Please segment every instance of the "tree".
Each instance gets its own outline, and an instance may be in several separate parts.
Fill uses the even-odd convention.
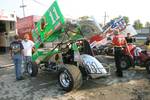
[[[135,20],[134,23],[133,27],[136,29],[142,29],[143,27],[143,25],[139,19],[137,20]]]
[[[146,22],[145,25],[145,27],[150,27],[150,22]]]
[[[127,25],[129,22],[129,17],[125,16],[123,16],[124,19]]]
[[[83,17],[79,17],[79,19],[84,20],[86,20],[91,17],[87,16],[81,16]]]

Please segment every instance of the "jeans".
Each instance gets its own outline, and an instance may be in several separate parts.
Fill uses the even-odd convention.
[[[23,56],[21,54],[17,54],[12,57],[14,58],[12,58],[15,66],[15,70],[16,78],[17,80],[21,79],[22,75],[22,71],[21,73],[22,69],[22,64]]]
[[[27,66],[28,62],[32,61],[32,57],[30,56],[24,56],[24,72],[27,72]]]

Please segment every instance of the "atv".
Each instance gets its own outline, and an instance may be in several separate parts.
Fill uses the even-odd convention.
[[[129,68],[132,67],[134,68],[136,66],[145,67],[148,73],[150,74],[150,56],[147,52],[132,44],[128,44],[128,47],[125,47],[123,50],[123,54],[121,55],[124,55],[120,58],[121,60],[121,68],[124,70]],[[138,54],[138,56],[135,55]]]

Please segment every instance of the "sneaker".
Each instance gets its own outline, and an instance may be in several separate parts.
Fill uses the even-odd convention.
[[[15,80],[22,80],[26,79],[22,76],[19,78]]]

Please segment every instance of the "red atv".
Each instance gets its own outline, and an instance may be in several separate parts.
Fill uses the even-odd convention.
[[[121,58],[121,68],[124,70],[130,68],[128,67],[133,67],[137,66],[146,67],[147,72],[150,74],[150,53],[149,55],[146,51],[142,51],[142,49],[138,47],[136,47],[136,46],[132,44],[128,44],[126,48],[125,46],[123,49],[123,54],[122,54],[123,56]]]

